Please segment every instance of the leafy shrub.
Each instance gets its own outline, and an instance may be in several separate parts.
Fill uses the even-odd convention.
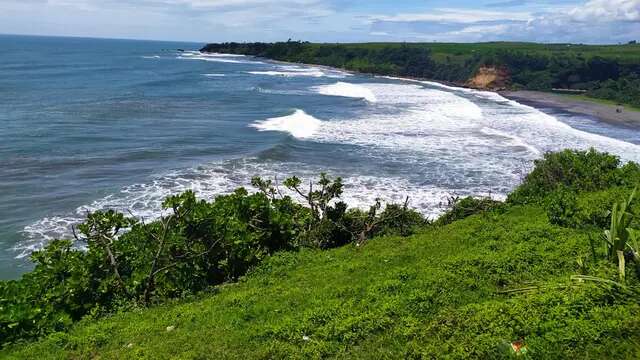
[[[331,180],[323,173],[318,184],[305,193],[298,178],[286,179],[285,185],[299,193],[308,203],[306,207],[285,196],[268,181],[255,178],[253,182],[261,191],[252,195],[242,188],[229,195],[219,196],[212,202],[198,200],[192,191],[165,199],[164,206],[170,214],[148,224],[113,211],[91,213],[75,232],[75,240],[56,240],[31,256],[36,268],[20,280],[0,282],[0,345],[65,329],[74,322],[88,315],[99,316],[121,308],[150,305],[169,299],[191,295],[223,282],[238,279],[254,266],[278,251],[298,249],[302,246],[329,248],[367,239],[379,233],[397,231],[406,235],[414,225],[423,222],[420,215],[403,207],[389,205],[382,214],[375,211],[362,218],[363,211],[347,210],[346,204],[335,200],[343,193],[341,179]],[[77,245],[82,245],[86,250],[79,250]]]
[[[550,194],[545,202],[545,209],[549,218],[551,223],[561,226],[579,228],[587,227],[594,228],[604,228],[609,226],[611,209],[615,203],[621,199],[628,198],[632,190],[627,187],[617,186],[605,190],[585,193],[576,193],[562,187]],[[640,213],[640,203],[634,202],[631,206],[632,211],[636,213]],[[638,219],[634,219],[633,226],[640,226]]]
[[[587,151],[566,150],[559,152],[545,154],[543,158],[535,161],[535,168],[525,179],[524,183],[508,196],[508,202],[514,204],[539,203],[561,186],[575,192],[590,192],[602,190],[612,186],[632,186],[640,180],[640,170],[637,164],[629,163],[621,167],[620,159],[616,156],[591,149]]]
[[[463,198],[453,198],[449,199],[449,205],[448,203],[449,210],[442,215],[435,223],[437,225],[446,225],[458,220],[463,219],[472,215],[496,209],[500,207],[502,203],[488,198],[480,198],[467,197]]]
[[[576,194],[565,187],[560,187],[548,196],[546,207],[547,213],[550,223],[553,224],[566,227],[576,227],[578,220],[576,219],[577,205]]]

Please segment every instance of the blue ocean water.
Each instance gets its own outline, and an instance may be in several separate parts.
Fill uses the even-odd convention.
[[[197,53],[202,44],[94,39],[0,36],[0,157],[0,278],[14,278],[31,267],[26,256],[53,238],[69,236],[70,227],[91,210],[112,208],[151,220],[158,215],[163,197],[189,189],[208,199],[248,184],[253,175],[282,179],[293,174],[309,179],[324,171],[346,178],[345,200],[354,206],[366,206],[379,197],[387,201],[402,201],[410,195],[412,206],[432,217],[443,211],[440,205],[450,195],[488,195],[501,198],[518,184],[533,162],[547,150],[594,147],[621,155],[626,160],[640,160],[640,130],[616,127],[598,121],[547,109],[545,113],[489,93],[448,87],[432,83],[356,75],[320,67],[286,64],[247,57]]]

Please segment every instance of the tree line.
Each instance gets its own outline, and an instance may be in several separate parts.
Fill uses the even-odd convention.
[[[480,52],[462,43],[457,46],[458,50],[446,52],[437,52],[428,44],[316,44],[298,41],[272,43],[235,43],[207,44],[201,51],[208,52],[241,54],[262,57],[282,61],[324,65],[371,74],[423,78],[464,84],[481,66],[496,66],[505,69],[510,75],[510,88],[546,91],[556,88],[583,90],[590,96],[640,107],[640,53],[636,61],[628,61],[609,56],[594,54],[586,55],[579,50],[558,52],[516,49],[487,45]]]

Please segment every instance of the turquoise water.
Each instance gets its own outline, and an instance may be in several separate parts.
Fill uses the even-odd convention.
[[[323,171],[346,178],[345,200],[355,206],[365,206],[380,197],[388,201],[401,201],[409,194],[412,206],[432,217],[443,211],[440,205],[450,195],[489,195],[500,198],[517,185],[534,160],[550,149],[595,147],[621,155],[627,160],[640,160],[640,130],[616,127],[549,108],[543,112],[488,93],[445,87],[438,85],[356,75],[323,68],[276,63],[247,57],[201,54],[196,51],[202,44],[136,41],[0,36],[0,165],[0,278],[14,278],[30,268],[27,255],[53,238],[69,236],[70,225],[81,220],[88,210],[112,208],[152,220],[159,213],[161,200],[167,195],[190,189],[207,199],[248,184],[253,175],[282,178],[292,174],[308,179]]]

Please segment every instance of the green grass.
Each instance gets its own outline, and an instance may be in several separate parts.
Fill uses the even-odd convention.
[[[265,262],[239,283],[226,285],[198,298],[138,311],[117,314],[102,320],[84,320],[67,333],[56,333],[38,342],[7,348],[0,356],[12,359],[85,359],[188,359],[321,358],[325,357],[374,359],[419,358],[508,358],[510,342],[524,338],[531,358],[625,358],[640,358],[640,304],[613,291],[588,284],[571,285],[569,277],[579,272],[576,257],[590,255],[589,232],[550,225],[543,209],[533,206],[511,208],[505,213],[484,213],[441,227],[426,228],[414,236],[377,238],[361,247],[350,246],[328,251],[304,250],[297,253],[282,253]],[[609,264],[590,261],[586,267],[590,275],[615,276],[615,268]],[[534,285],[541,287],[536,292],[505,294],[501,291]]]

